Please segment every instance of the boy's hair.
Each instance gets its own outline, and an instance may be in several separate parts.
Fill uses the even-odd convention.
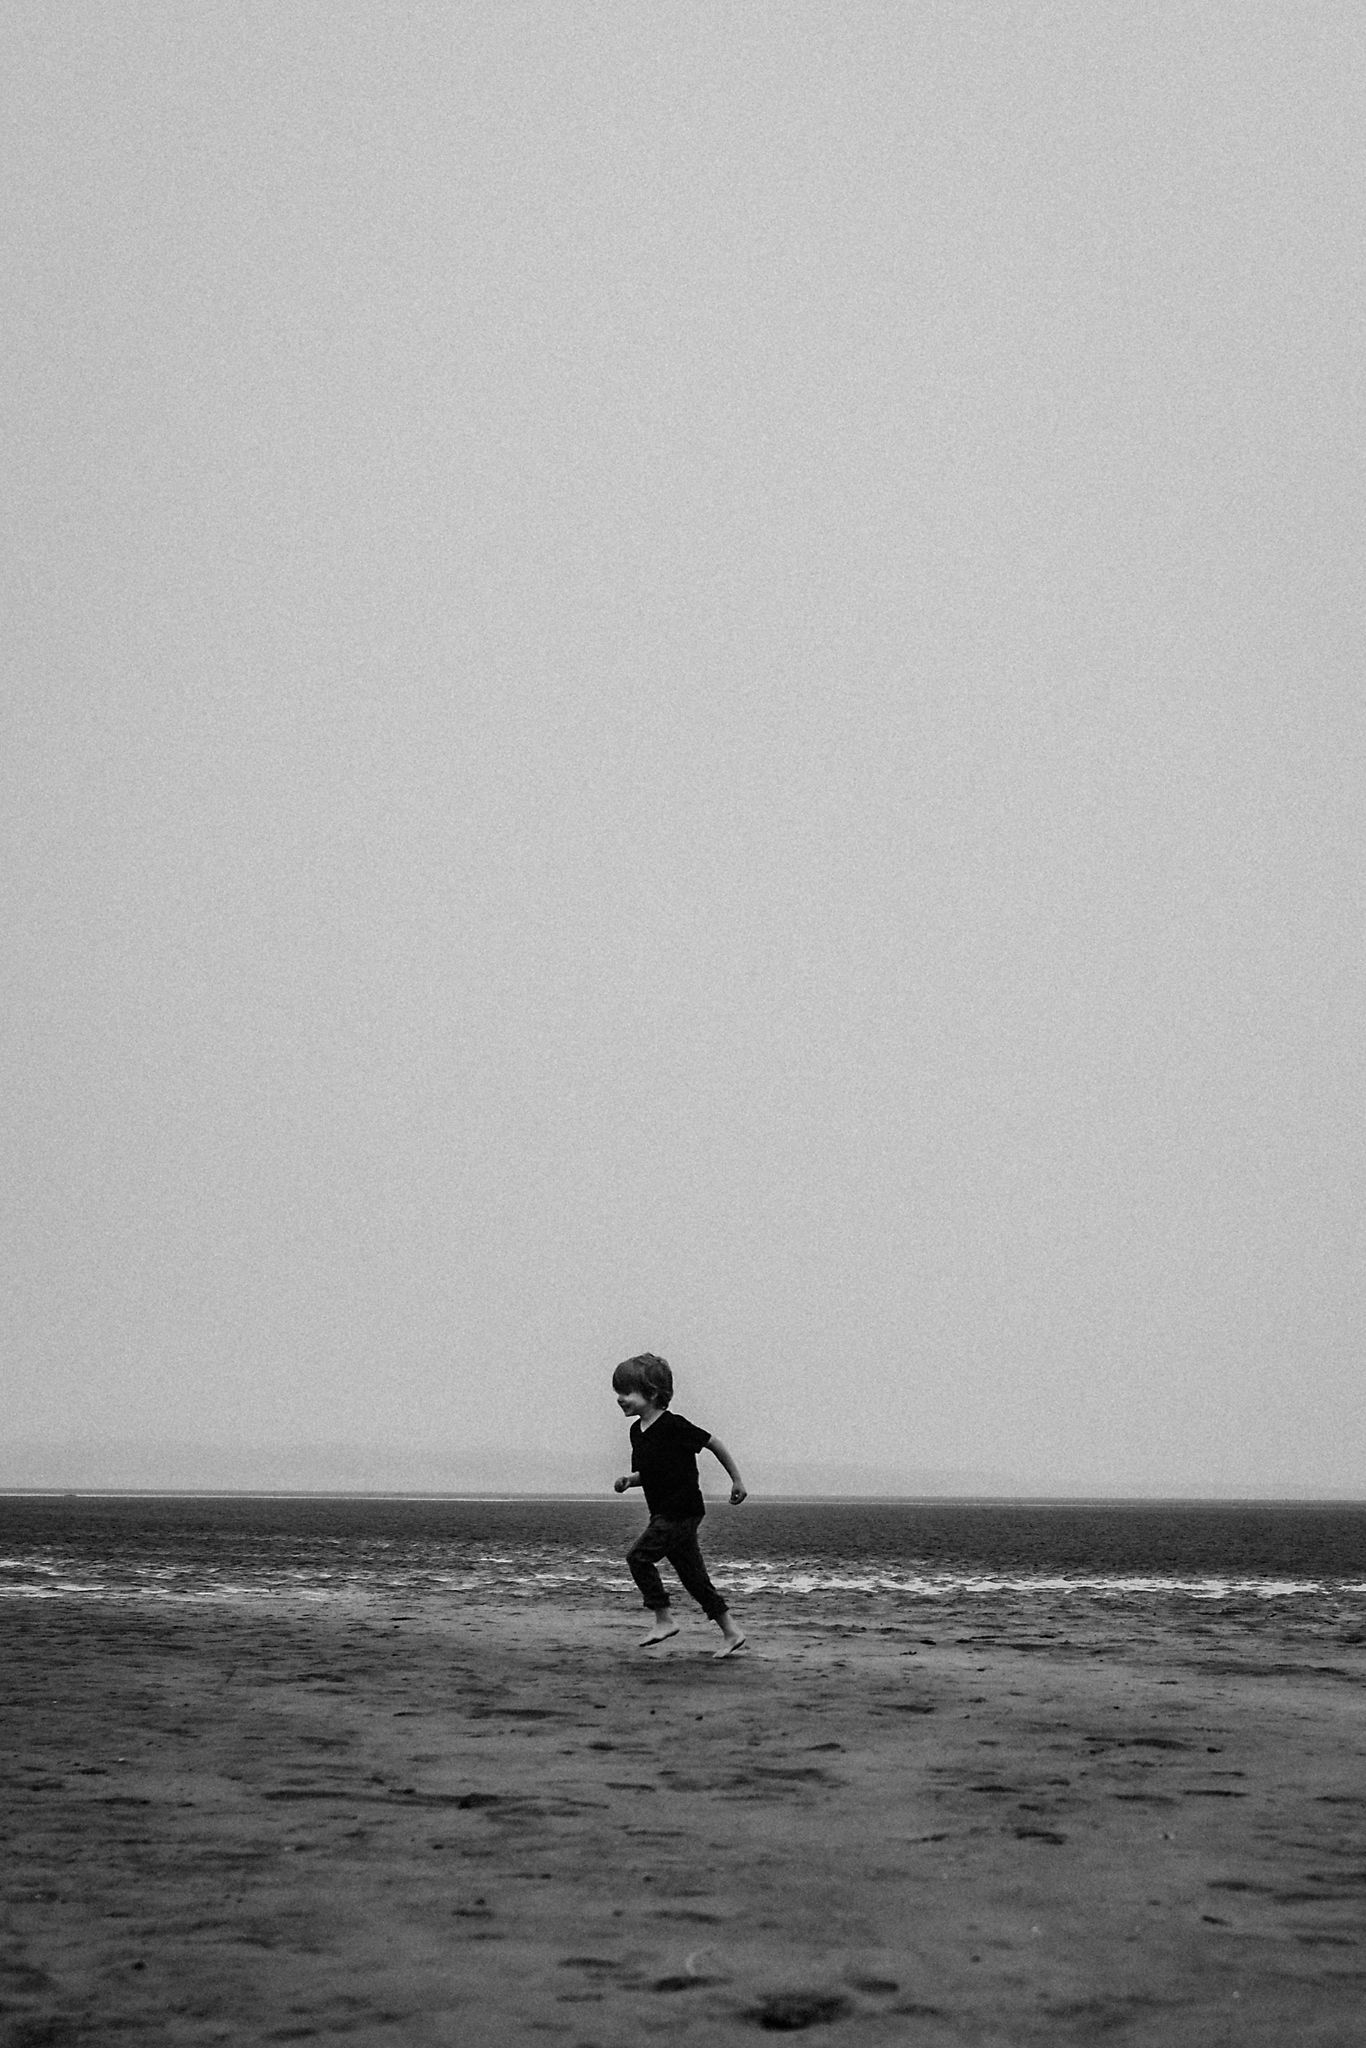
[[[647,1352],[631,1358],[616,1366],[612,1376],[613,1389],[617,1394],[639,1393],[647,1396],[656,1407],[668,1408],[673,1395],[672,1373],[667,1361]]]

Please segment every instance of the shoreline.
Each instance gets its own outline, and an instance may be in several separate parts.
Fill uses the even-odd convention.
[[[1096,1508],[1315,1509],[1366,1509],[1366,1495],[1147,1494],[981,1493],[828,1493],[769,1491],[755,1487],[747,1495],[755,1503],[857,1506],[894,1505],[936,1507],[969,1506]],[[0,1485],[0,1499],[107,1499],[339,1501],[522,1502],[615,1504],[611,1489],[509,1491],[429,1489],[289,1488],[106,1486]],[[725,1505],[725,1492],[706,1495],[709,1510]]]

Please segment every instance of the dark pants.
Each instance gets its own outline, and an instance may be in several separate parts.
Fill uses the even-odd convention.
[[[626,1553],[626,1560],[647,1608],[655,1610],[669,1607],[669,1598],[657,1569],[658,1559],[667,1558],[687,1592],[697,1601],[709,1619],[717,1620],[727,1612],[727,1604],[710,1581],[696,1537],[701,1517],[673,1519],[653,1514],[646,1528]]]

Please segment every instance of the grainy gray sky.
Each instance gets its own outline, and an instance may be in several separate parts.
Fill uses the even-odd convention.
[[[6,1434],[263,1443],[594,1445],[617,1429],[605,1372],[644,1346],[674,1359],[682,1407],[752,1454],[989,1469],[1041,1488],[1364,1492],[1362,284],[1366,26],[1350,4],[411,4],[96,4],[4,8],[5,371]]]

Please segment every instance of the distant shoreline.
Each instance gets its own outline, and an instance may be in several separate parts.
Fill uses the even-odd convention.
[[[43,1486],[0,1486],[0,1499],[91,1500],[205,1500],[501,1502],[592,1503],[630,1509],[629,1499],[618,1500],[608,1489],[543,1491],[412,1489],[109,1487]],[[1366,1507],[1366,1495],[1005,1494],[978,1494],[765,1492],[751,1491],[747,1504],[828,1503],[834,1505],[885,1505],[1041,1507],[1154,1506],[1259,1507]],[[724,1496],[716,1496],[710,1506],[725,1505]]]

